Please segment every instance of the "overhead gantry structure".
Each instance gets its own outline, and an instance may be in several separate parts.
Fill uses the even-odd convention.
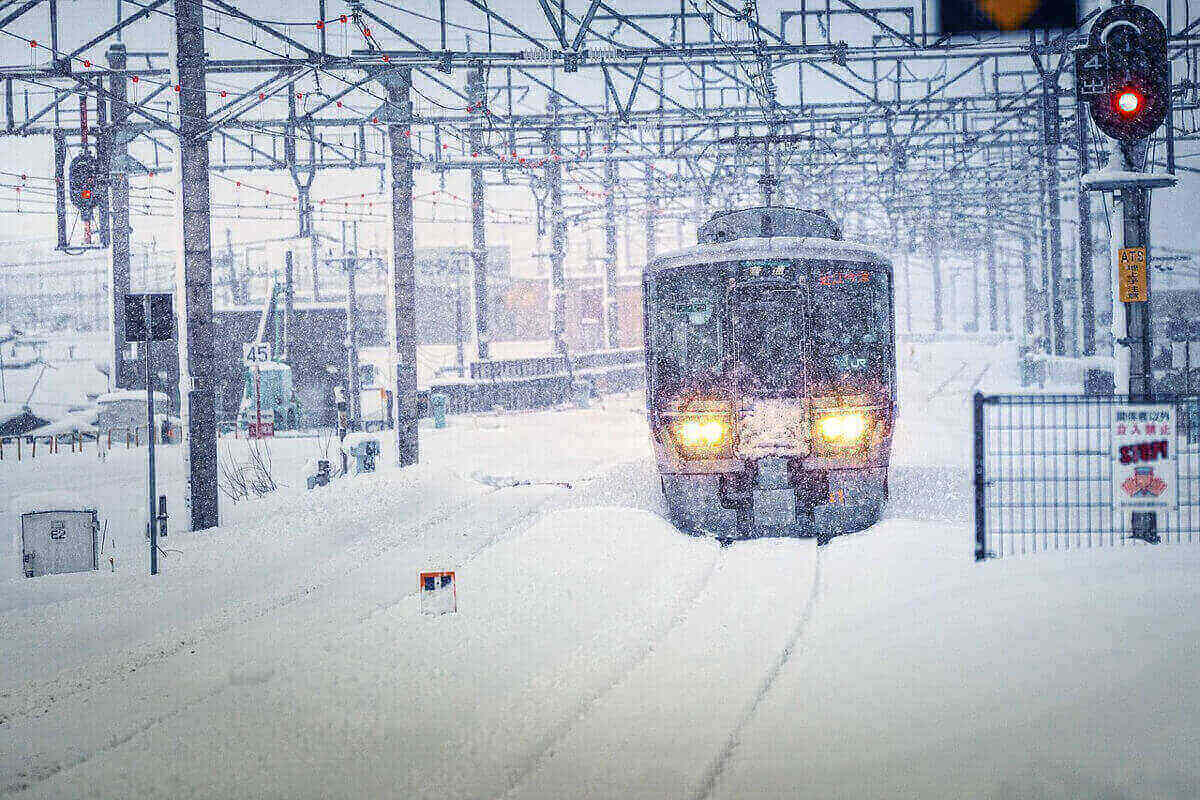
[[[667,215],[699,222],[710,211],[763,198],[831,210],[856,235],[919,257],[903,264],[930,273],[933,327],[945,327],[944,245],[982,256],[987,277],[972,273],[975,320],[983,319],[980,296],[987,294],[987,327],[999,331],[1009,320],[1010,263],[1024,273],[1023,334],[1062,354],[1077,346],[1064,317],[1079,318],[1084,353],[1095,351],[1089,199],[1075,184],[1103,155],[1071,92],[1070,51],[1086,38],[1078,31],[947,37],[930,30],[926,3],[837,0],[782,10],[777,21],[761,16],[754,1],[687,0],[635,11],[618,1],[430,0],[427,12],[385,0],[312,1],[290,6],[283,21],[273,4],[199,0],[111,0],[111,24],[65,17],[56,0],[13,0],[0,4],[4,121],[0,132],[12,136],[49,136],[63,150],[98,132],[107,184],[98,232],[111,260],[114,378],[122,380],[120,298],[129,288],[130,185],[153,173],[170,172],[173,197],[146,195],[148,204],[173,202],[179,234],[180,347],[190,454],[192,527],[210,527],[217,519],[212,320],[211,179],[254,187],[248,172],[268,170],[290,173],[294,191],[262,202],[295,215],[298,234],[316,237],[316,225],[361,215],[368,196],[325,203],[312,195],[313,177],[323,170],[379,170],[389,197],[378,202],[389,227],[389,327],[397,357],[398,453],[403,464],[417,461],[414,309],[414,174],[469,174],[478,357],[488,357],[486,254],[489,188],[527,184],[550,242],[551,330],[560,347],[565,326],[564,263],[570,225],[585,222],[604,227],[604,340],[616,343],[617,204],[644,214],[647,257],[657,248],[658,219]],[[1196,137],[1198,16],[1176,21],[1171,4],[1165,10],[1175,68],[1175,107],[1154,161],[1180,171]],[[1079,261],[1063,266],[1064,201],[1075,198]],[[61,191],[44,203],[66,207]]]

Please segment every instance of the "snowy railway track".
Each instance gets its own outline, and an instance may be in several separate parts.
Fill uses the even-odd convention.
[[[547,735],[534,755],[513,771],[512,779],[502,793],[504,798],[512,798],[527,779],[545,764],[553,754],[557,745],[564,741],[570,732],[581,721],[608,695],[627,679],[637,666],[649,658],[668,636],[681,625],[697,607],[717,568],[726,549],[722,548],[715,552],[715,556],[686,601],[679,604],[675,613],[621,668],[613,679],[585,698],[579,705],[578,710]]]
[[[558,730],[520,770],[504,798],[614,797],[633,798],[679,796],[708,799],[736,750],[741,732],[754,716],[798,648],[813,615],[820,589],[820,556],[815,540],[754,540],[724,548],[710,578],[685,609],[614,682],[588,698],[580,712]]]

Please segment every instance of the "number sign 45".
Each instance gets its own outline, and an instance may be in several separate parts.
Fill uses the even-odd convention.
[[[270,361],[272,356],[271,343],[267,341],[243,343],[243,363],[248,366],[254,366],[265,363]]]

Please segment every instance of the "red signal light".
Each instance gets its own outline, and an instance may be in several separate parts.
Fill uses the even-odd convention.
[[[1130,87],[1121,90],[1115,95],[1114,102],[1116,111],[1124,118],[1131,118],[1140,112],[1144,106],[1145,100],[1142,94],[1134,88]]]

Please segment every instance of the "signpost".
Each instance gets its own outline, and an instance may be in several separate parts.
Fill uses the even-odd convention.
[[[253,367],[255,375],[255,423],[248,423],[248,438],[252,439],[273,438],[274,414],[273,409],[268,409],[266,421],[264,419],[261,403],[261,364],[272,361],[271,343],[267,341],[243,343],[243,364],[248,367]]]
[[[1115,406],[1112,420],[1113,506],[1117,515],[1131,513],[1132,536],[1151,543],[1157,543],[1157,513],[1177,512],[1179,502],[1177,464],[1174,449],[1176,438],[1176,408],[1174,403],[1162,404],[1124,404]]]
[[[125,340],[144,346],[144,352],[148,430],[148,534],[150,541],[150,569],[152,576],[157,574],[158,531],[155,524],[156,510],[155,441],[157,431],[154,422],[153,361],[153,341],[170,341],[175,327],[172,305],[172,295],[168,293],[125,294]]]
[[[1143,303],[1148,301],[1148,287],[1146,253],[1146,248],[1142,247],[1120,248],[1118,256],[1118,291],[1119,301],[1123,303],[1139,302]]]

